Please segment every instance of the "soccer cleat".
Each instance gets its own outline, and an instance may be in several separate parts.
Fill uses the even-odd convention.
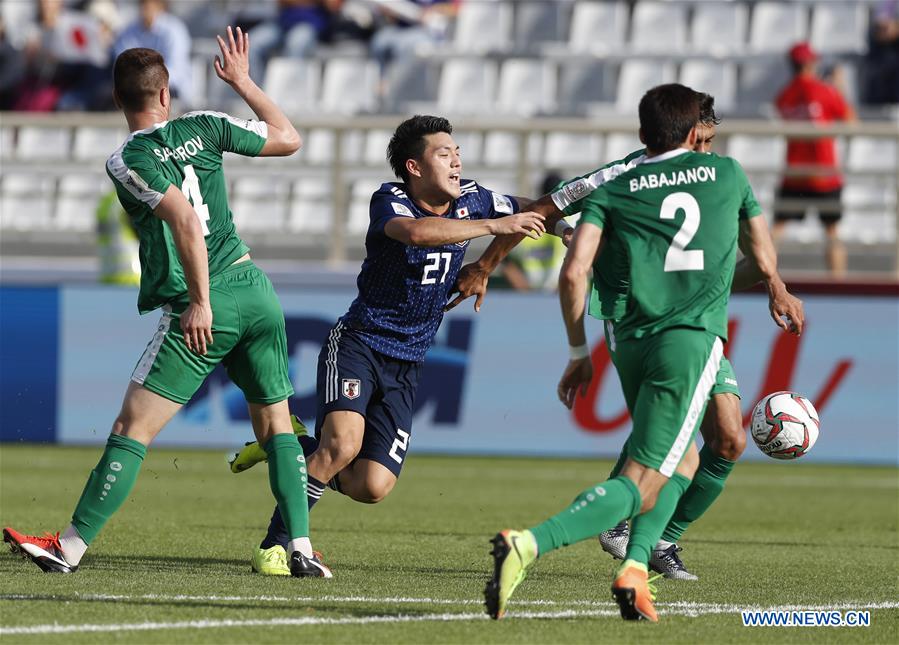
[[[3,541],[9,544],[13,553],[21,553],[23,557],[27,557],[45,572],[54,573],[73,573],[78,570],[78,566],[69,564],[65,559],[59,539],[59,533],[55,534],[46,533],[41,537],[22,534],[7,526],[3,531]]]
[[[658,623],[658,617],[653,605],[656,589],[649,583],[647,570],[638,565],[632,560],[628,560],[622,565],[611,587],[613,597],[619,606],[622,618],[626,620],[639,620],[643,619]]]
[[[315,577],[332,578],[333,575],[330,569],[322,563],[320,554],[314,551],[312,557],[308,558],[298,551],[292,553],[290,560],[290,574],[295,577]]]
[[[267,549],[256,548],[252,556],[251,565],[253,571],[262,575],[279,576],[291,576],[291,571],[287,561],[287,555],[283,546],[276,545]]]
[[[698,576],[688,571],[678,555],[677,554],[683,549],[674,543],[663,549],[653,549],[649,561],[649,565],[652,570],[663,575],[666,578],[680,580],[699,580]]]
[[[242,472],[251,468],[260,462],[267,461],[268,456],[264,449],[259,446],[258,442],[254,441],[246,443],[244,448],[239,452],[234,454],[228,461],[231,471],[236,474]],[[295,415],[291,415],[291,423],[295,436],[307,436],[308,430],[299,418]]]
[[[505,615],[508,601],[514,591],[525,577],[527,568],[537,557],[537,544],[531,533],[524,531],[506,530],[497,534],[491,541],[493,547],[491,554],[494,559],[494,570],[492,578],[487,582],[484,593],[487,612],[490,617],[497,620]]]
[[[611,555],[615,559],[620,560],[624,560],[629,540],[629,527],[626,520],[609,529],[599,534],[598,539],[603,550]]]

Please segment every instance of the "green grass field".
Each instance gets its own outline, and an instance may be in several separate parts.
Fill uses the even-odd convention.
[[[505,621],[485,620],[481,595],[490,567],[488,539],[500,528],[530,525],[563,508],[581,489],[604,478],[609,462],[411,456],[396,490],[379,506],[360,505],[329,491],[312,514],[313,541],[335,573],[334,580],[266,578],[250,573],[249,554],[263,533],[272,507],[264,465],[237,476],[227,471],[223,452],[152,450],[133,495],[95,543],[75,576],[48,575],[17,555],[0,554],[0,638],[5,642],[345,642],[361,643],[528,642],[899,642],[899,473],[892,468],[828,467],[772,462],[739,465],[718,504],[685,536],[683,559],[702,579],[698,582],[662,582],[658,601],[660,624],[622,622],[607,590],[615,566],[593,540],[556,552],[537,563],[519,590]],[[101,450],[7,445],[0,446],[0,523],[29,532],[62,529]],[[742,627],[739,609],[784,606],[872,610],[870,628]]]

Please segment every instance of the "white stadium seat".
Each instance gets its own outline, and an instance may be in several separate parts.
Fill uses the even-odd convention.
[[[687,40],[687,7],[681,4],[644,0],[636,4],[633,15],[633,21],[631,33],[631,46],[636,50],[642,52],[667,53],[676,53],[681,51],[685,48]]]
[[[680,83],[714,96],[716,111],[723,114],[731,113],[736,108],[736,97],[737,81],[736,69],[733,63],[710,60],[696,59],[687,61],[681,66],[680,75]]]
[[[307,163],[314,164],[330,164],[334,157],[334,145],[335,135],[334,130],[316,129],[311,131],[304,137],[304,142],[301,152],[302,159]],[[363,134],[357,130],[350,130],[343,133],[341,152],[344,163],[356,163],[361,159],[363,143]]]
[[[58,127],[22,126],[18,131],[17,156],[22,159],[63,159],[68,157],[71,140],[71,132],[69,128]]]
[[[494,0],[481,0],[462,3],[455,21],[455,31],[452,45],[457,52],[469,54],[481,54],[493,51],[505,51],[510,47],[512,30],[512,7],[510,3]]]
[[[575,4],[572,14],[569,41],[569,49],[576,53],[604,53],[624,51],[629,17],[628,8],[625,2],[595,2],[591,0],[581,0]]]
[[[499,79],[499,87],[496,104],[498,111],[519,116],[531,116],[550,113],[554,111],[556,91],[556,79],[554,66],[550,63],[532,59],[508,59],[501,64]]]
[[[651,88],[661,84],[674,81],[674,66],[670,63],[665,63],[649,60],[627,60],[621,64],[617,87],[616,109],[623,113],[631,114],[635,112],[641,98]]]
[[[545,0],[531,0],[527,2],[521,2],[515,3],[514,35],[516,48],[523,51],[536,51],[542,43],[554,43],[564,40],[565,35],[562,26],[562,19],[563,3]]]
[[[230,205],[238,232],[263,232],[276,233],[282,230],[285,225],[289,184],[285,181],[269,177],[242,177],[235,181]]]
[[[701,2],[694,6],[690,35],[691,49],[698,53],[714,55],[723,55],[740,52],[745,48],[748,20],[747,8],[743,3]]]
[[[644,147],[636,134],[612,133],[606,139],[604,156],[605,163],[622,159],[631,153]]]
[[[521,149],[520,134],[508,132],[490,132],[485,136],[484,151],[484,163],[489,166],[514,166],[521,157]],[[534,133],[527,135],[527,159],[541,159],[541,150],[542,138],[539,134]]]
[[[581,174],[597,167],[603,163],[601,154],[602,144],[600,135],[559,132],[553,132],[546,135],[542,160],[547,167],[552,168],[572,169]]]
[[[454,131],[452,136],[455,142],[459,147],[463,165],[463,175],[465,175],[465,167],[481,164],[483,156],[483,137],[480,132],[472,131]]]
[[[77,160],[105,160],[127,140],[128,136],[127,130],[105,127],[81,126],[75,132],[72,157]]]
[[[738,105],[741,112],[745,112],[757,117],[765,108],[769,108],[778,94],[790,80],[790,71],[785,57],[767,61],[751,61],[743,63],[740,68],[738,94]]]
[[[886,171],[891,170],[895,171],[897,163],[897,144],[895,139],[866,136],[855,136],[850,139],[848,157],[848,168],[853,171]]]
[[[324,68],[320,106],[324,113],[350,114],[374,112],[377,108],[378,102],[377,95],[380,75],[377,64],[373,60],[352,58],[327,60]]]
[[[812,8],[810,35],[811,44],[814,48],[823,52],[843,52],[860,53],[865,51],[868,26],[868,8],[861,2],[820,2]]]
[[[766,1],[755,3],[752,13],[749,41],[750,47],[754,52],[760,52],[783,55],[796,43],[806,39],[807,29],[807,13],[805,5],[791,3]]]
[[[96,212],[100,199],[108,192],[115,190],[105,175],[91,174],[68,174],[60,179],[55,209],[54,225],[57,229],[86,232],[95,230],[97,225]]]
[[[14,147],[14,142],[15,132],[13,128],[9,127],[0,127],[0,158],[7,159],[13,157]]]
[[[363,155],[364,164],[382,167],[386,172],[390,172],[388,166],[386,159],[386,150],[393,133],[391,130],[369,130],[365,136]]]
[[[263,85],[266,92],[287,114],[295,114],[314,110],[317,104],[321,73],[319,62],[295,58],[273,58],[267,63]]]
[[[780,136],[767,136],[733,135],[728,138],[727,156],[733,157],[748,170],[758,170],[771,169],[778,170],[783,168],[786,148],[786,140]]]
[[[8,230],[46,230],[52,227],[52,197],[55,180],[45,175],[30,173],[4,173],[0,181],[0,228]]]
[[[496,93],[497,71],[495,62],[473,59],[450,59],[443,64],[438,91],[438,106],[441,113],[456,114],[490,114],[494,108],[494,98]]]
[[[349,235],[356,236],[365,236],[370,222],[370,203],[372,194],[380,188],[382,182],[377,180],[360,180],[353,183],[351,191],[346,230]]]
[[[295,182],[294,181],[289,211],[288,229],[294,232],[318,235],[328,234],[333,229],[333,206],[331,184],[327,179],[303,179]]]

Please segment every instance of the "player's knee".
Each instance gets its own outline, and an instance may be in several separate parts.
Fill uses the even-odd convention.
[[[730,423],[720,425],[715,438],[711,443],[710,447],[715,454],[730,461],[737,461],[740,457],[745,449],[746,443],[746,435],[741,425]]]

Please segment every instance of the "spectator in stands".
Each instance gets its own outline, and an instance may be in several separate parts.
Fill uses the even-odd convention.
[[[187,28],[182,20],[168,12],[166,0],[140,0],[140,15],[134,22],[127,26],[118,37],[113,48],[114,58],[127,49],[140,47],[154,49],[162,54],[170,75],[170,89],[173,96],[189,106],[194,103],[190,54],[191,48],[191,37]]]
[[[278,13],[275,20],[263,23],[253,28],[249,34],[254,50],[254,58],[250,61],[253,67],[250,71],[251,77],[263,80],[266,63],[280,49],[282,55],[288,57],[302,58],[311,56],[318,43],[329,40],[338,21],[344,0],[278,0]]]
[[[26,66],[25,58],[22,52],[11,44],[7,37],[6,26],[2,16],[0,16],[0,110],[8,110],[12,108],[16,97],[17,91],[25,76]]]
[[[371,40],[370,47],[372,56],[378,61],[382,70],[392,61],[413,55],[417,51],[429,49],[443,40],[446,35],[450,21],[457,13],[460,0],[390,0],[376,3],[379,10],[378,20],[381,24]]]
[[[781,239],[787,222],[803,219],[809,205],[816,208],[827,235],[826,261],[831,273],[836,276],[844,274],[846,269],[846,251],[838,236],[837,226],[841,216],[841,197],[843,181],[839,172],[834,138],[828,137],[817,139],[799,139],[787,141],[787,172],[782,181],[775,209],[773,235],[776,242]],[[777,108],[783,119],[811,121],[822,125],[837,121],[851,121],[855,119],[854,111],[837,89],[821,80],[816,71],[818,56],[808,43],[802,42],[791,48],[789,58],[794,74],[792,79],[775,100]],[[807,174],[801,170],[814,166]]]
[[[876,104],[899,103],[899,0],[883,0],[875,10],[869,43],[869,50],[865,61],[866,89],[866,99],[868,103]]]

